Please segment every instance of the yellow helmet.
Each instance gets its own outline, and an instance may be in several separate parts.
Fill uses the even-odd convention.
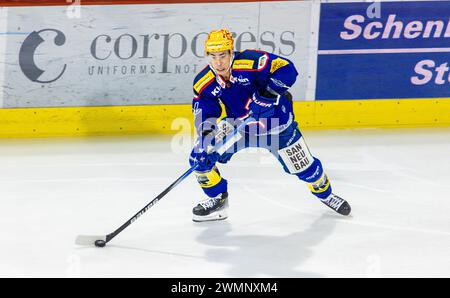
[[[234,42],[231,34],[229,30],[225,29],[221,29],[219,30],[214,30],[210,32],[206,40],[205,45],[205,51],[206,55],[208,55],[212,52],[219,52],[229,50],[231,53],[233,50]]]

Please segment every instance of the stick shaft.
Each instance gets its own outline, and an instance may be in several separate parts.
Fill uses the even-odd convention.
[[[182,181],[187,177],[195,170],[197,166],[195,165],[189,169],[184,173],[168,187],[164,190],[154,199],[150,202],[143,208],[139,211],[131,218],[116,230],[106,236],[106,242],[108,242],[116,236],[123,230],[133,223],[135,221],[149,209],[152,207],[170,191],[174,188]]]
[[[110,241],[135,221],[149,209],[152,207],[169,192],[174,188],[194,171],[199,166],[196,164],[189,169],[184,173],[169,186],[164,190],[155,198],[139,211],[131,218],[121,226],[113,232],[107,235],[106,236],[106,243]],[[226,146],[228,141],[233,139],[233,138],[246,124],[252,120],[249,116],[245,121],[243,121],[230,135],[226,136],[225,140],[216,147],[216,151],[220,150],[221,148]]]

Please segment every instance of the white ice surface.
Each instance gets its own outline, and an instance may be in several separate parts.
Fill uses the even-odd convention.
[[[78,234],[104,235],[113,231],[151,200],[187,169],[187,153],[173,146],[172,140],[143,137],[6,140],[0,140],[0,277],[303,277],[450,277],[450,129],[405,129],[399,130],[367,129],[363,130],[306,131],[305,136],[312,153],[320,158],[331,179],[335,192],[348,200],[353,208],[352,216],[347,218],[338,215],[311,196],[304,183],[286,174],[271,156],[262,152],[242,151],[220,170],[229,182],[230,203],[229,218],[223,222],[195,223],[191,222],[191,209],[196,201],[203,197],[194,177],[190,176],[140,218],[103,248],[77,246],[73,243]]]

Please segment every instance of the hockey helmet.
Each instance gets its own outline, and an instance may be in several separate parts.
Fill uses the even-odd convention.
[[[219,52],[228,50],[231,52],[233,51],[234,43],[233,38],[229,30],[225,29],[221,29],[219,30],[214,30],[210,32],[206,40],[205,45],[205,51],[206,55],[208,55],[212,52]]]

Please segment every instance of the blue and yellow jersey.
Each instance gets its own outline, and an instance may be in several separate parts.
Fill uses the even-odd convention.
[[[198,131],[202,131],[201,126],[208,122],[211,124],[215,123],[215,119],[219,118],[222,112],[220,101],[225,106],[227,117],[234,118],[245,117],[248,113],[248,103],[254,93],[259,90],[269,90],[273,93],[283,95],[295,82],[298,73],[295,67],[291,61],[285,58],[267,52],[254,50],[246,50],[242,52],[235,52],[231,68],[231,75],[228,81],[216,74],[212,68],[208,65],[195,77],[193,84],[194,97],[192,106],[195,119],[195,124]],[[279,124],[283,125],[293,120],[292,104],[286,97],[281,96],[276,112],[273,118],[278,118]]]

